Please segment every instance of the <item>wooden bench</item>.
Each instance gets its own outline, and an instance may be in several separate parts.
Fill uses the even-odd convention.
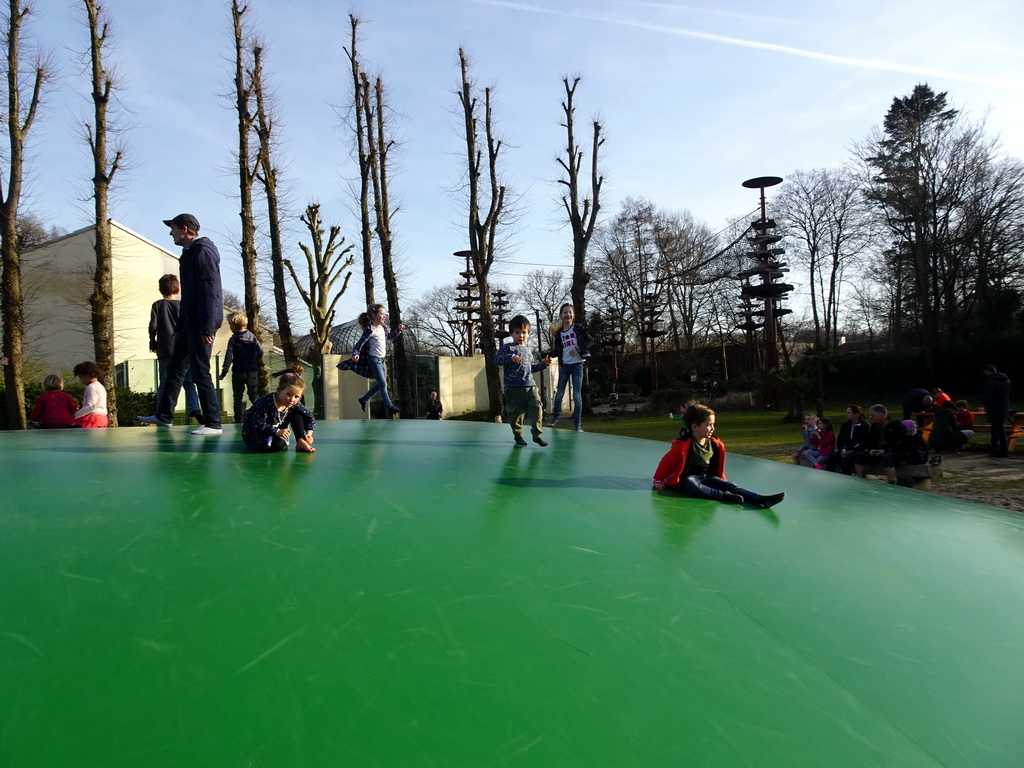
[[[916,464],[901,464],[896,467],[897,486],[908,487],[918,490],[930,490],[931,480],[941,478],[942,474],[941,458],[936,463]],[[867,464],[865,468],[866,475],[885,475],[885,470],[880,464]],[[799,466],[813,467],[805,457],[801,456]],[[931,461],[935,461],[934,457]]]

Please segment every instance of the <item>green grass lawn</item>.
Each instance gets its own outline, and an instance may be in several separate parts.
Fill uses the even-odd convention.
[[[730,451],[735,453],[785,462],[791,461],[792,454],[801,444],[800,424],[783,423],[784,414],[780,412],[748,412],[716,413],[716,435],[723,440]],[[584,421],[585,431],[655,440],[667,444],[676,437],[681,423],[665,416],[653,416],[633,417],[596,416]],[[565,420],[564,426],[571,429],[571,421]]]

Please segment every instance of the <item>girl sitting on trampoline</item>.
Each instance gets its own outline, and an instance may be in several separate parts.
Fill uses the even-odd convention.
[[[296,451],[311,453],[315,451],[312,445],[315,422],[313,415],[300,401],[306,385],[304,380],[297,373],[281,373],[277,391],[259,397],[246,414],[242,426],[242,436],[244,444],[255,451],[269,453],[287,450],[293,431],[296,438]]]
[[[713,435],[715,428],[715,413],[710,407],[692,400],[685,408],[678,438],[674,440],[668,453],[661,459],[653,479],[653,489],[673,488],[691,496],[734,504],[749,503],[767,509],[781,502],[787,496],[784,492],[768,495],[762,495],[742,488],[726,479],[724,469],[726,454],[724,443]]]

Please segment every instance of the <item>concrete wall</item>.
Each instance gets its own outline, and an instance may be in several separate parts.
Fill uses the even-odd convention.
[[[488,407],[487,391],[483,357],[478,356],[469,358],[438,357],[439,382],[438,392],[445,410],[445,417],[476,411],[486,411]],[[366,418],[357,400],[366,393],[374,382],[351,372],[338,370],[335,366],[343,360],[348,359],[349,355],[326,355],[324,379],[326,393],[325,414],[327,419],[349,419]],[[427,393],[420,393],[425,398]]]

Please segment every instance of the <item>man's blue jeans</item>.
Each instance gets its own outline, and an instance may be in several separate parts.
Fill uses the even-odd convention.
[[[191,413],[200,409],[198,395],[196,387],[192,379],[190,372],[187,372],[182,385],[185,393],[186,405],[186,414]],[[158,379],[159,385],[157,391],[156,403],[159,405],[166,387],[171,357],[166,357],[158,360]]]
[[[205,342],[201,334],[197,331],[176,332],[173,351],[168,363],[169,374],[163,395],[157,406],[157,417],[167,423],[172,423],[175,406],[186,376],[190,373],[197,390],[200,408],[203,414],[205,425],[214,428],[221,428],[219,396],[211,375],[210,368],[212,345]]]

